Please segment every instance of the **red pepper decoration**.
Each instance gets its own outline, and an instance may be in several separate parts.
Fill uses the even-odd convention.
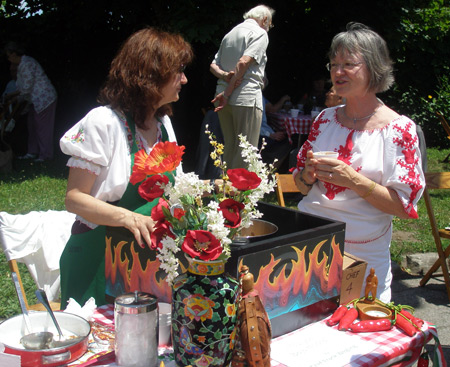
[[[349,326],[349,330],[353,332],[369,332],[386,331],[391,329],[392,328],[392,324],[390,320],[388,319],[379,319],[375,320],[365,320],[355,323],[354,323]]]
[[[424,321],[423,320],[412,315],[408,310],[402,308],[401,313],[404,315],[410,320],[411,320],[414,325],[419,329],[421,328],[424,323]]]
[[[355,321],[358,316],[358,311],[353,307],[349,309],[341,319],[339,323],[338,330],[343,331],[344,331],[348,330],[349,326]]]
[[[412,337],[416,333],[417,329],[413,326],[411,321],[403,316],[403,314],[397,312],[395,325],[403,331],[409,336]]]
[[[416,332],[420,330],[420,326],[424,325],[423,324],[423,320],[416,318],[408,311],[404,309],[402,309],[400,313],[397,313],[396,318],[396,326],[403,330],[407,335],[411,337],[415,335]]]
[[[333,314],[326,322],[327,325],[329,326],[333,326],[339,323],[339,322],[343,316],[347,313],[348,309],[346,306],[342,305],[340,306],[339,306]]]
[[[419,358],[418,361],[417,367],[428,367],[429,365],[429,356],[427,351],[424,351]]]

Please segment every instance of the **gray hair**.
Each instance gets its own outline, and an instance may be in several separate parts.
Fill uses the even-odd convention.
[[[269,21],[271,21],[275,12],[275,10],[265,5],[259,5],[255,7],[244,13],[243,18],[246,19],[250,18],[254,19],[261,20],[265,17],[267,17]]]
[[[328,55],[331,61],[339,52],[347,52],[350,54],[354,54],[358,53],[362,56],[370,74],[369,90],[378,93],[388,90],[392,85],[394,81],[393,70],[393,62],[390,57],[388,49],[385,40],[378,34],[366,26],[360,23],[356,23],[352,22],[347,24],[346,31],[338,34],[333,38]]]

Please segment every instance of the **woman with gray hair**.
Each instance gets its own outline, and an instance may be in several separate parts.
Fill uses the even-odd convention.
[[[336,93],[346,99],[345,104],[323,110],[314,122],[309,137],[298,153],[297,166],[293,173],[296,184],[305,196],[298,205],[299,210],[313,214],[346,222],[345,251],[368,262],[366,277],[372,267],[380,280],[376,297],[388,303],[391,297],[390,285],[392,278],[390,262],[390,248],[393,215],[402,218],[417,218],[417,204],[425,185],[415,123],[407,117],[400,115],[385,105],[376,94],[387,90],[393,83],[392,63],[386,43],[376,32],[359,23],[349,23],[346,31],[338,34],[332,40],[327,67]],[[319,151],[333,151],[338,158],[318,158],[313,155]]]

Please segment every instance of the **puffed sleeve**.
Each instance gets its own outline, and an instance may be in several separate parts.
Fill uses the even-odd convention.
[[[64,134],[60,141],[60,146],[63,153],[71,156],[67,166],[87,169],[99,176],[101,167],[108,166],[111,160],[111,156],[114,151],[114,144],[115,136],[117,136],[120,125],[116,122],[117,116],[111,109],[104,107],[100,107],[90,111],[85,117]]]
[[[386,169],[383,180],[383,185],[395,190],[404,207],[406,213],[412,218],[418,218],[417,209],[417,204],[425,187],[425,179],[422,167],[421,154],[419,147],[419,141],[414,122],[403,116],[395,121],[394,121],[387,137],[387,147],[384,159]]]

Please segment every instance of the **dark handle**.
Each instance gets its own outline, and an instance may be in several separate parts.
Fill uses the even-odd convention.
[[[35,290],[35,294],[38,300],[42,303],[49,313],[58,331],[60,339],[63,338],[63,335],[59,325],[49,303],[48,299],[44,290],[40,289]]]

